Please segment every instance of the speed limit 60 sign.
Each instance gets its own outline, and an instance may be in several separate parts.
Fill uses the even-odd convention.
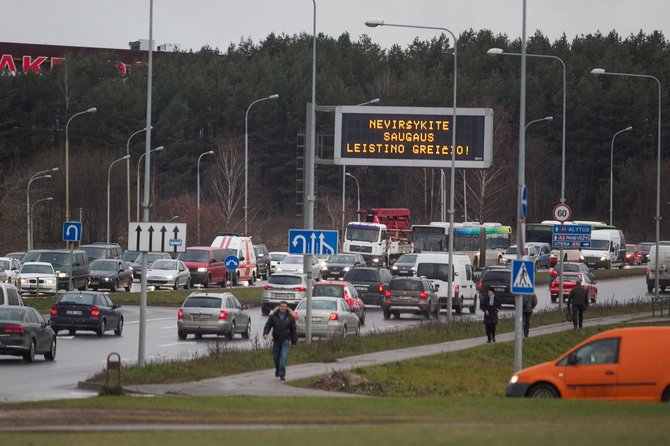
[[[566,203],[561,203],[556,205],[553,209],[553,215],[554,219],[558,221],[563,222],[567,221],[571,219],[571,209]]]

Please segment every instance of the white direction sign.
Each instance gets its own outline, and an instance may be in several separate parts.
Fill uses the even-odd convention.
[[[128,233],[128,249],[132,251],[151,252],[184,252],[186,248],[186,243],[187,225],[183,223],[143,222],[130,222]]]

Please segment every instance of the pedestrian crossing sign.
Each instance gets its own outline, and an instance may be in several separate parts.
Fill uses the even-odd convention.
[[[512,269],[512,277],[511,281],[512,285],[511,290],[513,294],[535,294],[534,285],[534,273],[535,275],[534,262],[531,260],[513,260]]]

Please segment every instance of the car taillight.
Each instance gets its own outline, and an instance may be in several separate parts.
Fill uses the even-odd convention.
[[[388,299],[390,298],[390,294],[391,294],[389,290],[386,290],[385,293],[385,298]]]
[[[100,312],[99,308],[94,306],[95,307],[92,307],[90,315],[92,317],[98,317],[100,316]]]
[[[273,288],[271,286],[266,284],[266,285],[263,286],[264,291],[265,290],[269,290]]]
[[[455,286],[454,297],[459,297],[460,287],[457,283]]]
[[[333,321],[339,320],[339,318],[338,313],[333,312],[332,314],[331,312],[329,319]]]
[[[301,292],[306,290],[306,288],[304,287],[296,287],[292,289],[295,291],[301,291]]]
[[[420,295],[420,299],[427,299],[428,296],[426,291],[421,291]]]
[[[57,316],[57,308],[54,306],[51,307],[50,315],[53,316]]]
[[[178,311],[178,318],[179,320],[183,320],[183,309],[180,308]]]
[[[550,274],[553,278],[554,277],[558,276],[558,272],[554,269],[553,268],[550,272]]]
[[[227,317],[227,311],[223,310],[220,311],[219,320],[225,320]]]
[[[380,284],[378,287],[378,293],[384,293],[385,288],[383,284]]]
[[[15,334],[23,334],[25,329],[21,326],[17,325],[9,325],[11,326],[6,326],[4,330],[6,332],[4,333]]]

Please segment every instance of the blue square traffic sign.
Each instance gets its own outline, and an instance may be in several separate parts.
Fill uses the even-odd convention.
[[[331,255],[337,253],[338,243],[338,231],[332,230],[306,230],[292,229],[289,231],[288,250],[289,254],[324,254]]]
[[[81,222],[64,222],[63,224],[62,241],[81,241],[82,224]]]
[[[511,282],[512,286],[511,290],[513,294],[535,294],[534,285],[534,275],[535,271],[534,267],[535,265],[533,260],[513,260],[512,269],[512,277]]]

